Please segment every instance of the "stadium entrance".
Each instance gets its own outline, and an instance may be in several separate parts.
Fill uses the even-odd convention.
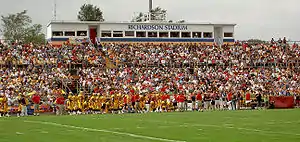
[[[94,44],[97,42],[95,40],[97,36],[97,26],[90,26],[89,29],[89,38],[92,43]]]

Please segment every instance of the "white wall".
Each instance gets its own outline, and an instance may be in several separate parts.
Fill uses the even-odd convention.
[[[234,33],[234,26],[223,26],[223,32],[225,32]]]
[[[88,27],[90,27],[86,24],[51,24],[52,28],[52,31],[80,31],[85,30],[83,31],[88,31]]]
[[[225,32],[226,33],[233,33],[233,37],[224,37],[226,40],[226,38],[230,38],[230,39],[234,38],[235,33],[234,32],[234,26],[223,26],[223,36]]]
[[[52,33],[51,26],[50,24],[47,28],[46,35],[46,39],[50,39],[52,37]]]

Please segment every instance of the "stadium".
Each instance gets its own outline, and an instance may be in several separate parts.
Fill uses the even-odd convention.
[[[207,142],[250,142],[254,141],[271,142],[297,142],[300,138],[300,110],[300,46],[295,43],[289,43],[285,36],[277,40],[272,38],[269,42],[252,43],[248,42],[240,42],[236,40],[236,24],[230,23],[208,23],[171,22],[163,20],[151,20],[152,9],[152,0],[149,0],[149,15],[144,16],[149,19],[141,22],[76,21],[52,20],[46,25],[46,44],[26,43],[22,40],[10,42],[0,41],[0,142],[70,142],[79,142],[83,141],[96,142]]]

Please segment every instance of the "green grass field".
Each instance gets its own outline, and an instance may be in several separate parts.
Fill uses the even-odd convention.
[[[290,110],[271,110],[249,111],[198,112],[170,113],[125,114],[117,115],[91,115],[69,116],[46,116],[19,118],[14,117],[6,118],[0,118],[0,142],[150,142],[154,141],[169,142],[180,142],[184,141],[189,142],[295,142],[300,141],[300,109],[292,109]]]

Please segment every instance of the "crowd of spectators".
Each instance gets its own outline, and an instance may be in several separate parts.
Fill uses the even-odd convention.
[[[99,46],[83,45],[67,45],[60,47],[56,47],[49,45],[40,46],[15,44],[16,45],[6,45],[0,44],[0,95],[5,95],[8,99],[9,105],[15,105],[18,96],[27,94],[34,91],[39,93],[43,101],[47,103],[52,103],[56,96],[62,92],[71,92],[75,94],[80,90],[88,94],[99,93],[105,95],[110,95],[111,90],[115,90],[124,94],[129,94],[132,89],[139,94],[149,94],[155,91],[172,95],[180,93],[190,96],[191,94],[198,93],[211,96],[232,94],[243,97],[246,93],[250,93],[253,97],[258,94],[269,95],[299,96],[300,92],[300,57],[300,47],[296,44],[291,45],[281,42],[270,41],[272,43],[261,44],[237,43],[234,45],[225,45],[221,46],[197,44],[179,44],[171,43],[155,44],[151,43],[143,44],[125,44],[115,43],[103,44]],[[75,81],[77,91],[68,86],[68,82],[73,82],[73,86]],[[107,67],[108,64],[112,64],[114,66]]]

